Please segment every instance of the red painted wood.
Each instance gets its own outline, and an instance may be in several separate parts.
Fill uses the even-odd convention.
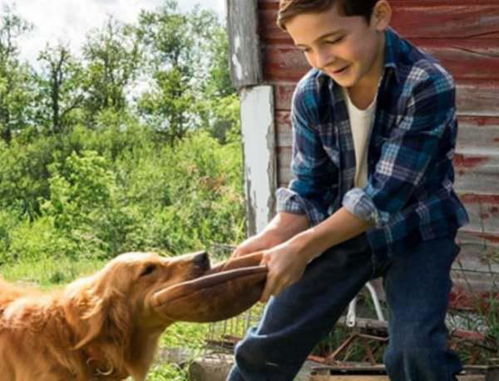
[[[499,117],[499,81],[470,81],[462,80],[457,83],[457,99],[458,115],[469,116],[490,116]],[[295,83],[290,81],[284,82],[281,81],[273,83],[275,86],[276,110],[289,110],[291,100],[295,85]]]
[[[427,40],[417,41],[415,43],[421,48],[436,57],[449,72],[457,79],[486,79],[499,80],[499,42],[493,43],[488,40],[470,40],[466,41],[444,40],[438,40],[431,42]],[[296,81],[302,77],[310,68],[303,55],[300,51],[289,44],[269,44],[263,50],[263,69],[265,81],[274,81],[287,80]]]
[[[439,6],[443,4],[443,0],[390,0],[391,7],[410,6]],[[466,5],[470,6],[477,5],[484,5],[497,6],[497,0],[453,0],[453,4],[458,5]],[[279,0],[258,0],[258,9],[278,9]]]
[[[459,130],[457,144],[457,151],[461,152],[473,150],[485,152],[486,150],[490,150],[494,151],[498,149],[499,143],[499,118],[487,117],[462,116],[458,118],[459,126]],[[290,116],[290,111],[276,111],[275,119],[276,123],[276,130],[277,144],[279,147],[286,146],[290,146],[292,143]]]
[[[409,39],[419,38],[432,39],[467,39],[471,38],[480,39],[499,39],[499,5],[456,5],[441,1],[439,6],[394,6],[394,11],[392,25],[397,32]],[[259,16],[259,34],[264,42],[290,42],[290,37],[276,26],[276,9],[261,9]]]

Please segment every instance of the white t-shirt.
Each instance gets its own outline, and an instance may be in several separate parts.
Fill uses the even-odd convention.
[[[345,98],[350,121],[351,130],[353,139],[356,162],[356,169],[354,181],[354,187],[364,187],[367,182],[367,171],[368,167],[367,162],[367,156],[370,136],[374,122],[376,105],[376,97],[373,101],[365,110],[358,109],[352,102],[347,91],[344,87],[343,92]]]

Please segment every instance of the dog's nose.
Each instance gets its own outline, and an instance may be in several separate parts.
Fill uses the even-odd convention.
[[[208,253],[205,251],[197,253],[196,253],[193,258],[193,263],[198,267],[202,269],[206,269],[206,270],[210,268],[210,263]]]

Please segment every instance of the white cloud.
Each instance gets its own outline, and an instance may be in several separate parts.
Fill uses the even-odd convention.
[[[138,1],[128,0],[19,0],[15,1],[9,0],[0,0],[0,4],[2,11],[4,5],[10,5],[14,3],[18,14],[28,21],[34,24],[35,30],[21,41],[22,57],[32,62],[36,59],[38,53],[48,41],[53,45],[59,42],[68,43],[75,52],[79,50],[88,32],[92,29],[100,27],[110,15],[119,20],[126,22],[132,22],[136,20],[141,9],[151,10],[161,5],[162,0],[142,0]],[[191,9],[196,3],[201,3],[204,8],[212,9],[221,15],[225,15],[225,0],[205,0],[201,1],[191,0],[178,0],[179,8],[184,11]]]

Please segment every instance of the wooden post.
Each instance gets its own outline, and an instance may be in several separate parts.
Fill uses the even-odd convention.
[[[232,81],[235,87],[239,90],[244,87],[257,85],[261,84],[262,74],[258,30],[257,0],[227,0],[229,40],[231,75]]]

